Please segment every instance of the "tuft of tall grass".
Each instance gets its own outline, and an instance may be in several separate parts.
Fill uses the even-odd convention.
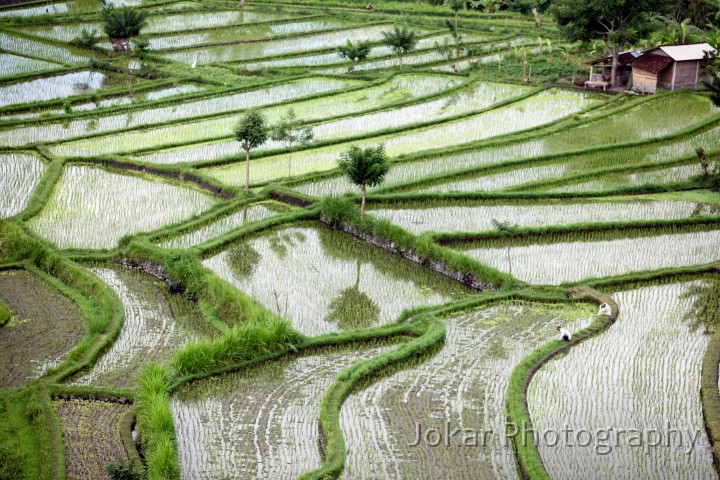
[[[1,327],[6,323],[9,321],[12,316],[12,312],[8,306],[0,299],[0,327]]]
[[[290,348],[301,341],[302,337],[295,331],[287,320],[268,315],[264,319],[232,328],[228,333],[219,339],[199,341],[188,346],[174,355],[168,366],[177,377],[206,373],[219,368],[271,352]]]

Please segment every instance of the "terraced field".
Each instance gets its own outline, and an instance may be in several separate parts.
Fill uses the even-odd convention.
[[[140,478],[159,480],[248,478],[305,479],[567,478],[714,479],[720,456],[720,318],[720,111],[705,90],[684,90],[645,95],[577,89],[572,80],[587,79],[589,50],[568,42],[546,12],[537,30],[530,16],[504,10],[492,13],[461,7],[455,31],[452,10],[435,2],[374,4],[321,0],[248,2],[149,0],[116,2],[146,11],[147,52],[113,52],[97,0],[0,5],[0,359],[0,478],[110,479],[106,466],[135,469]],[[351,149],[382,146],[388,161],[387,175],[363,189],[342,172],[339,161]],[[235,127],[252,112],[261,116],[267,129],[251,147],[240,143]],[[418,43],[400,59],[384,37],[397,26],[414,32]],[[353,62],[338,53],[350,43],[367,42],[367,57]],[[75,40],[86,29],[102,32],[93,49]],[[576,444],[549,441],[570,427]],[[557,326],[569,330],[572,340],[560,341]],[[702,152],[709,167],[704,173],[698,160]],[[365,190],[365,218],[359,208]]]

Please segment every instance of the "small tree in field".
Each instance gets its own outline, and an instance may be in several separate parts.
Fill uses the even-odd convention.
[[[235,139],[242,144],[241,145],[246,154],[246,168],[245,193],[249,193],[250,157],[251,150],[262,145],[268,139],[268,133],[264,117],[260,114],[256,112],[249,112],[241,118],[234,128]]]
[[[340,57],[351,61],[350,72],[354,71],[358,63],[364,61],[369,55],[371,49],[370,42],[361,42],[354,44],[349,40],[347,40],[346,45],[339,48],[338,53]]]
[[[499,221],[495,219],[492,219],[492,223],[495,228],[497,232],[501,237],[505,238],[507,247],[507,254],[509,266],[509,273],[512,277],[511,251],[512,241],[513,237],[517,236],[519,233],[517,224],[512,224],[508,222]]]
[[[392,31],[383,32],[383,43],[390,48],[398,56],[400,68],[403,68],[403,57],[414,50],[417,44],[416,33],[407,29],[404,27],[395,27]]]
[[[342,173],[348,178],[350,182],[360,187],[362,194],[362,199],[360,215],[362,221],[364,217],[366,202],[366,190],[368,186],[372,187],[381,184],[390,167],[383,145],[382,144],[375,147],[369,147],[365,149],[355,146],[350,147],[350,149],[344,153],[338,161],[339,167]]]
[[[466,7],[466,0],[445,0],[443,4],[448,7],[454,12],[454,25],[456,30],[458,27],[458,17],[459,11]]]
[[[270,136],[272,140],[277,141],[284,142],[287,147],[289,152],[288,159],[288,177],[291,177],[291,165],[292,155],[296,147],[304,145],[313,140],[314,135],[311,127],[302,128],[302,123],[296,116],[295,111],[291,108],[284,117],[282,117],[279,123],[270,129]]]

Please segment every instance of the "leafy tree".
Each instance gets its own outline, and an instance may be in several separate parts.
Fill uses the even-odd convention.
[[[507,247],[507,253],[509,268],[509,273],[512,277],[511,249],[512,243],[512,239],[519,234],[518,225],[507,222],[499,221],[495,219],[492,219],[492,223],[495,228],[497,232],[501,237],[505,238]]]
[[[351,66],[349,71],[354,71],[358,63],[364,61],[368,57],[371,50],[370,42],[365,41],[354,44],[349,40],[347,40],[346,45],[339,48],[338,53],[341,58],[351,60]]]
[[[467,0],[444,0],[443,6],[444,5],[450,8],[454,13],[454,24],[456,30],[458,26],[458,19],[459,11],[466,7]]]
[[[415,49],[417,42],[416,33],[404,27],[401,28],[396,26],[392,31],[383,32],[383,43],[390,48],[398,56],[400,68],[403,66],[403,57]]]
[[[143,478],[141,474],[136,471],[134,458],[129,460],[117,463],[111,463],[105,466],[106,474],[113,480],[140,480]]]
[[[312,141],[314,137],[314,135],[311,127],[302,128],[302,123],[296,116],[295,111],[291,108],[284,117],[281,118],[280,122],[270,129],[270,136],[272,140],[277,141],[284,142],[289,151],[288,162],[288,177],[291,177],[291,165],[292,155],[296,147],[304,145]]]
[[[503,0],[472,0],[469,4],[471,9],[479,9],[486,13],[495,13],[499,12],[504,5]]]
[[[570,41],[578,41],[589,42],[599,38],[607,42],[612,59],[611,81],[614,88],[618,86],[617,72],[619,55],[624,48],[640,38],[647,32],[651,24],[650,20],[651,14],[662,13],[667,9],[667,0],[588,0],[581,2],[574,0],[554,0],[550,10],[559,25],[563,27],[564,34]]]
[[[104,23],[104,32],[111,38],[125,38],[137,36],[146,24],[147,13],[143,10],[136,8],[125,6],[117,8],[111,5],[102,9],[102,16]]]
[[[508,9],[508,10],[520,13],[525,15],[529,13],[533,15],[536,28],[539,28],[541,25],[540,12],[548,7],[550,3],[550,0],[510,0],[504,2]]]
[[[361,221],[364,217],[366,202],[366,190],[368,186],[372,187],[381,184],[390,167],[384,147],[382,144],[375,147],[369,147],[365,149],[355,146],[350,147],[350,149],[344,153],[338,161],[339,167],[342,173],[348,178],[350,182],[360,187],[362,193],[361,214]]]
[[[234,132],[236,140],[241,143],[242,148],[246,153],[246,170],[245,193],[249,193],[250,157],[251,150],[262,145],[268,139],[268,130],[265,124],[265,120],[263,116],[256,112],[249,112],[241,118],[234,128]]]

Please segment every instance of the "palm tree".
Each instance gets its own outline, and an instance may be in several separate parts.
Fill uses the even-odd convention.
[[[341,58],[350,60],[351,62],[350,72],[354,71],[358,63],[364,61],[369,55],[371,49],[370,42],[361,42],[354,44],[349,40],[347,40],[346,45],[339,48],[338,53]]]
[[[361,221],[364,217],[366,202],[366,191],[368,186],[372,187],[381,184],[390,167],[383,145],[382,144],[375,147],[369,147],[365,149],[355,146],[350,147],[350,149],[344,153],[338,161],[339,167],[341,171],[348,179],[353,184],[360,186],[362,194],[362,199],[360,217]]]
[[[416,33],[407,29],[404,27],[401,28],[396,26],[392,31],[383,32],[383,43],[391,49],[399,58],[399,62],[400,68],[402,68],[404,55],[413,51],[417,45]]]
[[[246,170],[245,193],[249,193],[250,156],[251,150],[265,143],[268,137],[268,133],[264,117],[256,112],[250,112],[243,116],[234,128],[234,132],[236,140],[241,143],[242,148],[246,153]]]
[[[102,9],[102,16],[104,23],[104,31],[110,38],[113,44],[114,50],[124,50],[127,44],[125,39],[137,36],[146,23],[147,12],[136,8],[126,6],[117,8],[111,6]]]

